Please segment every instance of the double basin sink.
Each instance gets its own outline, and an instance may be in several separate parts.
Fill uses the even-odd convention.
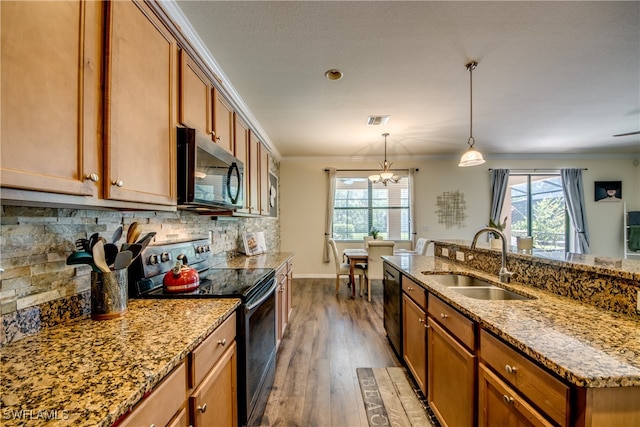
[[[522,295],[512,291],[501,288],[481,279],[467,275],[457,274],[433,274],[422,272],[425,276],[465,296],[472,298],[486,300],[533,300],[534,298]]]

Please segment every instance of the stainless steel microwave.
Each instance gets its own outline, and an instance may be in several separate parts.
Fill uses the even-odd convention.
[[[214,208],[233,209],[242,208],[244,204],[243,184],[244,174],[244,166],[241,161],[216,144],[204,134],[190,128],[177,128],[177,162],[178,206],[182,208]]]

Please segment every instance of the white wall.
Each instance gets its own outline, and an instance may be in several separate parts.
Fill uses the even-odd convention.
[[[488,168],[533,169],[587,168],[583,176],[592,254],[622,257],[623,240],[622,223],[622,203],[594,203],[594,181],[622,181],[622,194],[629,210],[640,210],[640,167],[633,164],[634,157],[623,159],[551,159],[517,160],[509,159],[489,160],[484,165],[468,168],[457,168],[457,159],[402,161],[394,161],[394,168],[418,167],[419,171],[416,176],[416,229],[419,237],[438,239],[459,239],[470,240],[477,229],[487,224],[490,201],[489,178]],[[285,161],[281,162],[280,176],[281,230],[281,250],[296,253],[296,276],[330,276],[336,273],[333,263],[322,263],[327,183],[325,168],[352,169],[378,168],[377,162],[344,162],[320,160],[298,161]],[[438,222],[436,201],[439,194],[458,190],[465,195],[467,215],[464,226],[447,228]]]

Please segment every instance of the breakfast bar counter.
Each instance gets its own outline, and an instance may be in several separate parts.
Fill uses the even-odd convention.
[[[239,298],[219,299],[130,300],[128,309],[122,317],[101,321],[94,321],[88,316],[25,338],[1,348],[0,405],[3,426],[67,425],[88,426],[110,426],[148,393],[215,329],[236,310],[240,303]]]

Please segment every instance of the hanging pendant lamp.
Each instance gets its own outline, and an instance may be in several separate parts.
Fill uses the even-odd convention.
[[[393,163],[388,162],[386,156],[387,137],[389,136],[389,133],[385,133],[381,135],[385,138],[384,145],[384,163],[380,164],[382,170],[379,174],[375,175],[370,175],[369,180],[374,183],[381,183],[386,186],[389,181],[395,183],[399,182],[401,178],[393,174],[389,169]]]
[[[477,66],[476,60],[466,64],[466,68],[469,72],[470,78],[470,136],[468,142],[469,148],[462,156],[458,166],[461,167],[476,166],[485,163],[485,161],[481,153],[474,148],[475,141],[472,135],[473,111],[472,86],[472,72]]]

